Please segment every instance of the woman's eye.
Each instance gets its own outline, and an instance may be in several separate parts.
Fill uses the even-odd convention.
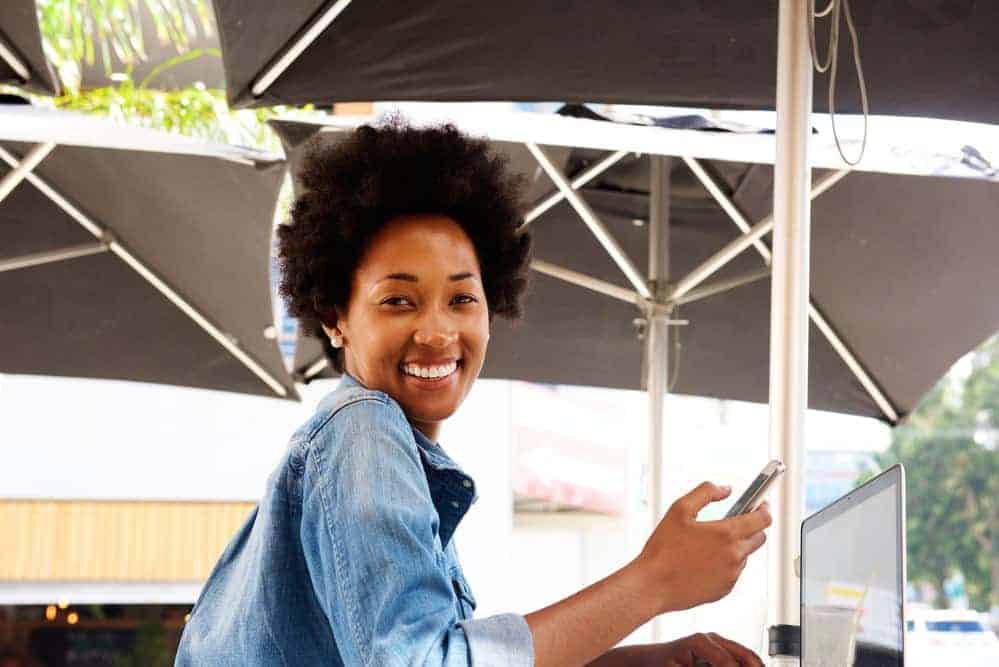
[[[473,303],[478,301],[474,296],[466,294],[461,294],[463,295],[458,295],[454,298],[454,302],[461,304]]]
[[[383,305],[390,305],[394,306],[399,305],[409,305],[409,300],[404,297],[390,297],[385,299],[380,303]]]

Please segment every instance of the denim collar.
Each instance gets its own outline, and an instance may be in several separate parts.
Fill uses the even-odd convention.
[[[444,450],[439,444],[431,440],[418,429],[410,425],[417,445],[423,459],[430,467],[442,471],[452,471],[464,476],[464,472],[458,465]],[[385,396],[394,403],[397,403],[392,397],[378,390],[370,390],[349,374],[344,372],[337,387],[337,391],[358,388],[374,391]],[[320,404],[320,408],[331,400],[328,397]]]
[[[478,497],[473,480],[446,454],[442,447],[410,424],[411,430],[424,467],[431,496],[440,520],[438,532],[443,549],[447,546],[457,526],[471,505],[477,501]],[[335,393],[343,391],[360,390],[372,392],[384,397],[395,405],[399,405],[392,397],[380,391],[369,389],[347,373],[343,373],[341,380]],[[320,406],[332,401],[327,397]]]

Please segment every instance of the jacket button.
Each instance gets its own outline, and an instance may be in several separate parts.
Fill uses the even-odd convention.
[[[452,501],[451,504],[454,508],[459,508],[460,506],[460,504],[456,501]]]
[[[471,488],[472,484],[472,482],[470,480],[466,479],[463,482],[463,486],[466,488]]]

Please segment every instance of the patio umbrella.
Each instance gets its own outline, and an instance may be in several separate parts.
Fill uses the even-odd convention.
[[[480,3],[455,0],[427,3],[382,3],[323,0],[294,0],[277,4],[263,0],[214,2],[222,46],[229,101],[236,106],[386,100],[448,101],[537,100],[675,105],[718,108],[775,108],[777,37],[777,3],[716,0],[705,2],[531,2]],[[972,0],[907,2],[900,1],[851,3],[862,49],[864,69],[874,106],[879,114],[908,114],[987,122],[999,121],[999,4]],[[859,99],[852,73],[845,67],[836,107],[843,112],[859,111]],[[816,81],[816,109],[826,110],[826,81]]]
[[[23,106],[0,106],[0,305],[0,372],[132,380],[291,398],[297,397],[276,344],[269,275],[273,212],[284,169],[282,158],[259,151],[205,143],[174,135],[124,126],[87,116]]]
[[[535,240],[535,271],[524,318],[512,325],[497,319],[483,377],[636,389],[644,387],[641,299],[636,290],[533,157],[529,146],[540,147],[568,183],[610,159],[614,163],[578,187],[584,203],[602,222],[642,277],[648,274],[651,169],[657,157],[674,157],[669,166],[669,266],[683,293],[673,298],[674,316],[689,323],[672,327],[680,349],[670,367],[676,393],[761,402],[768,400],[769,276],[766,243],[750,244],[698,282],[712,256],[731,242],[746,238],[717,198],[739,219],[751,224],[769,217],[773,183],[773,135],[733,133],[699,115],[658,120],[661,125],[702,127],[701,131],[620,125],[601,121],[531,114],[462,115],[459,126],[490,139],[493,149],[510,157],[512,167],[529,179],[531,208],[547,210],[527,217]],[[863,168],[847,175],[830,168],[816,173],[816,183],[839,180],[814,200],[809,391],[810,407],[878,418],[893,425],[906,416],[954,361],[999,328],[999,304],[978,286],[999,282],[999,265],[990,258],[999,244],[999,228],[991,222],[999,200],[994,174],[969,166],[962,148],[945,140],[938,145],[908,146],[893,144],[874,146]],[[304,143],[318,135],[335,142],[340,129],[357,124],[333,118],[325,122],[273,121],[294,169],[301,162]],[[294,369],[304,380],[328,373],[318,339],[307,336],[299,341]],[[824,133],[816,159],[828,167],[839,166],[832,139]]]
[[[809,327],[810,152],[809,125],[814,87],[808,30],[816,2],[780,0],[777,5],[745,2],[651,3],[607,6],[589,2],[517,3],[486,7],[479,3],[437,2],[418,7],[314,0],[299,0],[276,9],[264,3],[216,3],[217,21],[222,39],[229,99],[241,105],[362,100],[547,100],[679,104],[725,108],[777,108],[778,124],[775,144],[773,258],[769,385],[771,450],[788,464],[775,500],[780,517],[774,528],[781,592],[776,596],[778,616],[793,623],[798,618],[799,600],[791,571],[800,519],[800,503],[781,500],[801,496]],[[854,13],[875,112],[994,121],[999,82],[985,63],[996,62],[991,32],[999,17],[999,7],[970,0],[866,3]],[[634,267],[627,269],[636,290],[659,306],[646,314],[649,357],[664,360],[668,322],[662,290],[667,290],[666,234],[655,230],[662,226],[664,209],[654,203],[651,224],[656,251],[647,277],[653,286],[640,287]],[[649,364],[651,503],[656,517],[664,510],[658,477],[661,466],[661,398],[668,384],[661,363]],[[848,87],[839,91],[839,111],[857,111],[861,95]],[[660,202],[664,169],[657,167],[652,200]],[[846,0],[832,0],[828,6],[837,20]],[[818,96],[818,109],[826,108],[825,94]]]
[[[772,286],[769,279],[774,253],[762,239],[775,225],[772,213],[776,136],[614,125],[600,121],[531,114],[462,116],[459,127],[489,139],[531,180],[534,208],[528,216],[536,241],[535,277],[525,319],[510,327],[497,320],[484,375],[489,376],[648,389],[650,396],[650,505],[656,520],[667,495],[661,476],[662,397],[673,378],[677,392],[757,401],[772,400]],[[999,245],[999,231],[991,221],[999,199],[994,172],[975,168],[960,144],[923,126],[919,144],[881,141],[872,144],[861,168],[846,173],[827,124],[812,140],[813,164],[821,168],[811,185],[816,219],[811,248],[816,277],[805,303],[809,320],[807,394],[810,406],[875,417],[897,424],[956,359],[999,327],[999,308],[981,287],[999,280],[992,250]],[[795,544],[781,546],[770,564],[781,587],[777,617],[794,623],[796,602],[791,561],[797,552]],[[275,122],[294,167],[303,142],[321,130],[318,125]],[[317,341],[305,338],[294,364],[301,378],[325,371]],[[872,119],[872,133],[881,136],[906,124],[896,119]],[[659,275],[659,306],[641,294]],[[681,342],[678,354],[666,331],[669,327]],[[645,341],[636,341],[635,323],[642,328]],[[649,330],[658,319],[660,336]]]
[[[51,68],[43,53],[40,33],[34,0],[4,0],[0,5],[0,82],[20,86],[35,93],[50,95],[58,94],[59,87]]]

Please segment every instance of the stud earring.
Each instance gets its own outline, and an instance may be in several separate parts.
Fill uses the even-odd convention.
[[[335,334],[330,336],[332,346],[335,348],[341,348],[343,345],[343,339],[342,335]]]

